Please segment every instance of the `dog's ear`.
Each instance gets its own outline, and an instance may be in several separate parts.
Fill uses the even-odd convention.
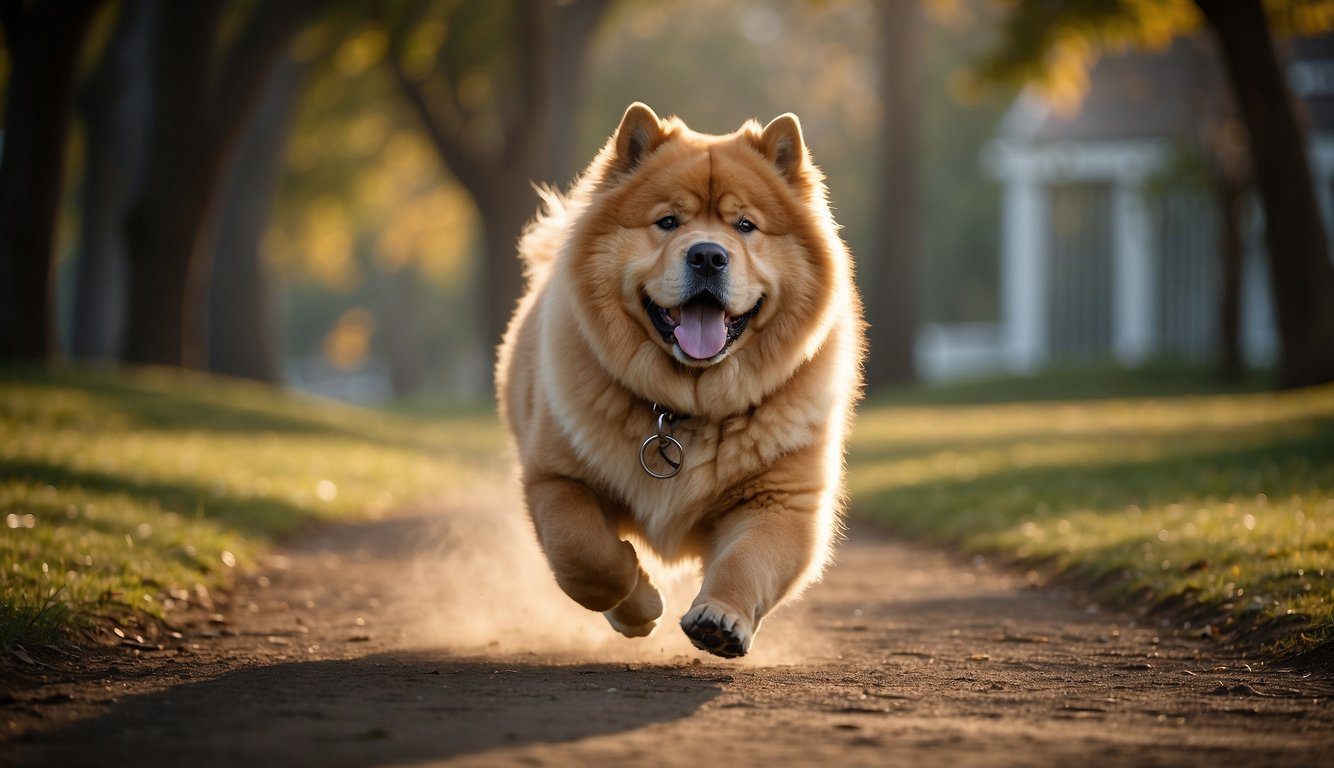
[[[645,156],[662,143],[665,135],[661,121],[651,108],[640,102],[635,102],[626,110],[615,136],[615,166],[618,171],[627,172],[638,166]]]
[[[759,140],[759,149],[775,166],[787,181],[794,184],[800,181],[804,176],[809,159],[798,119],[793,113],[785,113],[772,120],[761,132]]]

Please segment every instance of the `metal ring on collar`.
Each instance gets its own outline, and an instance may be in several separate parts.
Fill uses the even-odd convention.
[[[643,441],[639,454],[641,466],[646,473],[655,479],[668,479],[677,475],[680,471],[684,456],[684,449],[682,444],[674,437],[670,435],[650,435]],[[671,469],[665,473],[656,472],[650,468],[647,459],[647,452],[651,443],[658,441],[658,453]],[[675,446],[677,459],[673,459],[667,455],[668,446]]]

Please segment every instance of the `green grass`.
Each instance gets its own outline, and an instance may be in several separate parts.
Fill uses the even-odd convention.
[[[1049,402],[1000,405],[867,405],[859,416],[850,448],[850,482],[854,511],[885,520],[903,534],[976,552],[998,553],[1059,570],[1100,588],[1106,598],[1164,603],[1195,620],[1191,631],[1216,631],[1220,635],[1262,640],[1282,652],[1314,647],[1334,637],[1334,387],[1291,392]],[[1037,391],[1050,390],[1050,381],[1029,382]]]
[[[1198,372],[1157,370],[1132,374],[1098,371],[893,392],[870,400],[859,415],[849,456],[854,513],[883,519],[904,535],[1059,570],[1103,590],[1106,598],[1167,603],[1198,632],[1203,621],[1230,637],[1244,626],[1285,652],[1334,641],[1334,387],[1270,395],[1244,381],[1241,392],[1220,393]],[[315,523],[370,516],[448,487],[478,489],[505,473],[501,432],[488,408],[423,400],[376,412],[195,374],[155,370],[119,371],[0,369],[0,645],[52,643],[95,618],[135,611],[169,617],[173,601],[226,584],[234,567],[246,567],[275,541]],[[1000,397],[1029,401],[996,405]]]
[[[870,405],[968,405],[1083,400],[1122,399],[1132,397],[1153,397],[1260,392],[1272,389],[1272,373],[1260,370],[1247,371],[1234,380],[1222,380],[1212,367],[1169,361],[1160,361],[1137,368],[1126,368],[1110,363],[1097,363],[1075,367],[1054,367],[1037,376],[993,376],[930,384],[921,383],[887,388],[872,395],[868,400]]]
[[[116,616],[132,610],[163,617],[179,599],[225,584],[232,568],[249,566],[269,544],[314,522],[369,516],[451,486],[473,482],[482,467],[493,469],[501,463],[502,441],[494,419],[486,410],[455,411],[449,420],[415,418],[278,393],[265,387],[182,372],[0,369],[0,645],[48,643],[102,615]]]

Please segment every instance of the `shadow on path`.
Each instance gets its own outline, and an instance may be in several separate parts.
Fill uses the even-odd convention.
[[[107,713],[45,736],[40,743],[16,744],[20,764],[63,766],[98,765],[289,765],[358,766],[439,759],[503,747],[559,742],[626,731],[685,718],[719,694],[728,678],[696,674],[678,669],[597,664],[562,666],[499,661],[461,661],[423,652],[382,654],[358,659],[287,663],[237,670],[211,680],[181,685],[160,692],[118,700]]]

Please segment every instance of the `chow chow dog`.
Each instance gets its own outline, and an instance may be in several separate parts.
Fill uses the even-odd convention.
[[[565,196],[543,190],[544,208],[519,241],[528,282],[500,349],[496,381],[502,414],[517,449],[526,504],[557,583],[570,598],[589,610],[602,612],[614,629],[631,638],[649,635],[664,611],[661,596],[639,562],[635,546],[647,547],[668,563],[698,557],[704,568],[703,586],[679,625],[697,648],[730,659],[747,653],[764,616],[820,577],[839,529],[844,437],[861,384],[863,325],[850,256],[830,212],[821,173],[812,163],[796,116],[785,113],[762,128],[754,120],[723,136],[697,134],[676,117],[664,120],[638,102],[627,110],[618,129]]]

